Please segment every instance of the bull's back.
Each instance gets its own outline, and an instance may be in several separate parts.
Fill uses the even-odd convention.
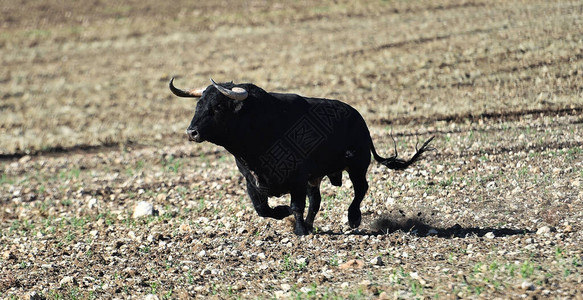
[[[364,120],[358,111],[347,104],[336,100],[316,99],[311,99],[311,108],[309,114],[309,118],[313,119],[314,133],[314,137],[307,140],[314,144],[313,151],[306,160],[307,168],[311,169],[312,177],[317,177],[340,171],[345,169],[356,156],[368,165],[370,161],[370,133]]]

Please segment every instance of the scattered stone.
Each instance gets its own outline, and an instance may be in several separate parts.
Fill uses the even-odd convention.
[[[290,298],[290,294],[289,292],[281,291],[275,291],[274,294],[275,298],[278,299],[288,299]]]
[[[563,230],[566,234],[567,233],[573,232],[573,227],[571,225],[567,224],[567,226],[566,224]]]
[[[145,296],[144,299],[145,300],[159,300],[159,297],[157,295],[151,294],[149,294]]]
[[[129,268],[124,269],[123,271],[128,278],[131,278],[136,276],[137,275],[137,271],[135,269],[131,268],[127,267]]]
[[[149,216],[153,215],[154,209],[153,211],[153,206],[151,203],[143,201],[139,201],[134,209],[133,216],[133,218],[139,218],[145,216]]]
[[[342,270],[353,269],[360,269],[364,267],[364,263],[362,260],[356,259],[352,259],[343,264],[342,264],[338,267]]]
[[[18,160],[19,164],[24,164],[30,161],[31,160],[31,156],[30,155],[26,155],[22,157]]]
[[[44,297],[35,291],[28,293],[28,299],[31,300],[41,300],[46,298]]]
[[[281,284],[281,287],[282,291],[286,292],[290,290],[291,288],[292,287],[288,284],[286,283],[282,283],[284,284]]]
[[[76,283],[75,282],[75,279],[71,276],[64,276],[59,282],[59,283],[61,287],[65,285],[72,284]]]
[[[192,231],[192,229],[190,225],[186,223],[182,223],[184,224],[181,224],[179,228],[180,232],[185,233],[193,232]]]
[[[202,276],[206,275],[210,275],[212,273],[211,270],[207,269],[204,269],[201,273]]]
[[[485,234],[485,237],[489,239],[493,239],[495,238],[495,234],[493,232],[489,232]]]
[[[521,289],[526,290],[534,290],[535,288],[534,284],[530,282],[527,281],[523,281],[521,284]]]
[[[88,201],[88,205],[87,203],[89,209],[91,209],[95,207],[97,207],[97,200],[96,198],[92,198]]]
[[[16,259],[16,256],[13,251],[8,250],[2,253],[4,254],[2,256],[4,260],[12,260]]]
[[[306,266],[308,263],[309,262],[307,258],[303,257],[298,257],[300,258],[296,259],[296,263],[297,265],[301,265]]]

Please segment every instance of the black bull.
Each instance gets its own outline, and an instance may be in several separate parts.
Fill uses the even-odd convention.
[[[259,216],[281,219],[293,214],[295,218],[295,233],[302,236],[313,231],[313,223],[321,203],[320,182],[326,175],[334,186],[340,186],[342,182],[342,172],[347,171],[354,188],[354,198],[348,210],[349,225],[353,228],[359,227],[361,220],[360,204],[368,189],[366,173],[371,160],[371,151],[376,161],[391,169],[402,170],[418,160],[423,153],[429,150],[428,145],[433,138],[428,139],[417,151],[412,158],[407,161],[397,158],[396,148],[394,157],[384,158],[376,153],[367,125],[357,110],[345,103],[333,100],[304,97],[294,94],[269,93],[252,84],[213,83],[204,89],[192,90],[182,90],[174,87],[173,80],[169,82],[171,91],[177,96],[199,98],[194,116],[187,131],[190,140],[198,142],[207,141],[222,146],[234,156],[239,170],[246,179],[247,191]],[[268,197],[291,194],[290,206],[281,205],[273,208],[268,205]],[[308,213],[304,220],[304,214],[306,194],[309,199]]]

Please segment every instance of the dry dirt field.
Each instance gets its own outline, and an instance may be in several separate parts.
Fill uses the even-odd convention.
[[[223,299],[322,298],[328,299],[521,298],[583,299],[583,1],[481,1],[477,0],[401,1],[234,1],[198,3],[203,1],[34,1],[4,0],[0,9],[0,298],[55,299],[132,298],[166,299],[199,297]],[[267,90],[339,99],[357,108],[368,122],[377,150],[387,157],[393,152],[392,132],[401,157],[410,157],[417,142],[435,134],[434,151],[408,170],[395,173],[373,162],[368,173],[370,189],[362,205],[363,223],[357,231],[348,229],[346,212],[353,193],[347,175],[340,189],[324,182],[322,208],[315,221],[315,235],[295,237],[289,220],[277,221],[256,216],[232,157],[217,145],[188,143],[184,132],[193,115],[195,102],[173,97],[166,86],[173,75],[179,87],[207,86],[210,77],[220,81],[252,82]],[[142,201],[153,204],[155,214],[133,219],[134,208]],[[287,196],[271,201],[287,204]]]

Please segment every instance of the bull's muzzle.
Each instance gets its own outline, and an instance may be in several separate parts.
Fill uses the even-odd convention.
[[[202,142],[202,139],[197,129],[188,129],[187,128],[186,133],[188,136],[189,141],[194,141],[199,143]]]

